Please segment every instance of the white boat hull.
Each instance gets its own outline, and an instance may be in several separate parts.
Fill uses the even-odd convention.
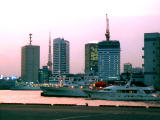
[[[133,94],[127,93],[123,94],[125,93],[106,92],[100,91],[84,90],[88,95],[90,99],[96,99],[107,100],[111,100],[126,101],[155,101],[160,100],[160,97],[154,97],[153,94],[139,94],[131,93]]]

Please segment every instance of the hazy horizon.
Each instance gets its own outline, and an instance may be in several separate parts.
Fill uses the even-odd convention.
[[[130,0],[132,1],[126,0],[117,1],[115,0],[100,0],[102,1],[94,0],[44,0],[13,0],[7,0],[1,1],[0,8],[1,17],[0,24],[0,45],[1,43],[0,54],[1,57],[0,62],[0,73],[6,76],[10,76],[14,75],[19,76],[21,75],[21,48],[29,43],[29,33],[33,34],[33,40],[32,45],[40,45],[40,67],[41,67],[47,64],[48,56],[48,47],[49,33],[51,30],[52,44],[54,39],[58,37],[62,38],[62,37],[70,42],[70,73],[84,73],[85,49],[85,44],[91,41],[100,41],[105,40],[106,20],[106,13],[108,14],[110,27],[111,40],[119,40],[121,47],[121,73],[123,70],[123,64],[128,62],[134,65],[132,67],[142,67],[143,61],[142,57],[143,53],[142,47],[144,46],[144,33],[160,32],[160,6],[159,8],[160,0]]]

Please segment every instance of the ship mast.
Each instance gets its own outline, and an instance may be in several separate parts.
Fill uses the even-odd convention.
[[[49,48],[48,59],[48,63],[47,64],[50,71],[52,72],[52,62],[51,49],[51,33],[49,31]]]
[[[105,37],[106,35],[106,40],[109,41],[110,37],[109,24],[109,20],[107,14],[106,15],[106,30]]]

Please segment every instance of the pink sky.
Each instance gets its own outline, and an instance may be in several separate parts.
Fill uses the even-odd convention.
[[[0,74],[4,74],[6,76],[10,76],[15,75],[20,76],[21,66],[21,47],[28,44],[29,33],[33,33],[33,45],[40,45],[41,53],[41,66],[46,65],[48,57],[48,37],[49,31],[53,32],[52,33],[52,39],[59,37],[63,37],[70,42],[70,69],[71,73],[84,73],[84,48],[85,44],[91,41],[100,41],[105,40],[106,18],[105,14],[107,13],[109,17],[110,23],[110,31],[112,40],[119,40],[121,44],[121,71],[123,71],[123,64],[128,62],[132,63],[134,67],[140,67],[143,62],[142,56],[143,54],[142,48],[144,43],[144,33],[151,32],[160,32],[160,1],[158,0],[92,0],[13,0],[6,0],[0,2],[0,13],[1,17],[0,22],[0,57]]]

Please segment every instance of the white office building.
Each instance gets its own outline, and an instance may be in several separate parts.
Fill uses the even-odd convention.
[[[69,41],[59,38],[55,38],[57,39],[54,39],[53,44],[53,75],[60,75],[58,76],[69,74],[69,64],[70,66],[69,61],[70,56],[69,53]]]

